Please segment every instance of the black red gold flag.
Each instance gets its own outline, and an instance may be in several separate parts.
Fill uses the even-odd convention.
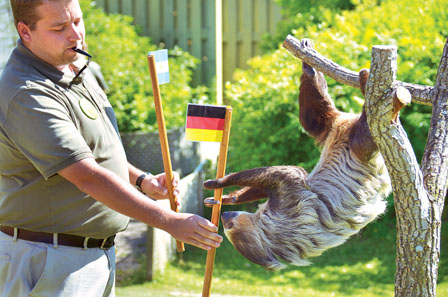
[[[223,134],[224,126],[225,122],[226,106],[205,105],[193,104],[188,104],[186,126],[186,139],[193,141],[200,141],[221,142]]]

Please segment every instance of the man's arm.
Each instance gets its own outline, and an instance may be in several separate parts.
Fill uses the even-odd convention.
[[[127,182],[114,173],[98,165],[93,158],[87,158],[73,164],[58,172],[62,176],[74,184],[83,192],[89,195],[98,201],[116,211],[145,223],[154,227],[165,230],[178,240],[207,250],[211,247],[218,247],[223,238],[217,234],[217,227],[207,220],[199,216],[185,213],[177,213],[165,208],[148,198]]]

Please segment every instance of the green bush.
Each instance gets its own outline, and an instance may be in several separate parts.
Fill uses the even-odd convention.
[[[313,24],[321,24],[324,18],[324,15],[329,11],[335,13],[341,10],[351,10],[355,7],[351,0],[276,0],[282,9],[282,20],[277,25],[275,33],[263,35],[262,41],[260,45],[262,52],[268,52],[277,49],[279,43],[283,42],[286,35],[291,33],[295,29],[299,27],[306,27]]]
[[[278,51],[273,54],[254,58],[249,62],[250,70],[236,72],[234,77],[237,82],[226,85],[226,96],[233,99],[228,103],[234,108],[228,162],[230,170],[233,171],[262,166],[288,164],[299,164],[309,169],[318,157],[318,151],[305,133],[299,122],[298,115],[298,106],[296,99],[299,80],[295,63],[291,63],[291,58]]]
[[[378,44],[389,44],[398,46],[398,80],[433,86],[448,29],[448,20],[446,16],[448,0],[441,0],[428,2],[423,0],[388,0],[378,5],[377,1],[363,1],[356,4],[355,10],[336,13],[326,10],[321,23],[295,28],[295,36],[300,39],[305,37],[314,40],[316,48],[320,53],[339,64],[355,71],[370,67],[371,47]],[[317,153],[313,145],[313,140],[306,136],[298,121],[298,108],[297,97],[299,89],[299,78],[301,74],[301,62],[284,49],[280,48],[273,53],[252,59],[249,63],[251,69],[237,71],[234,76],[235,82],[226,84],[226,97],[231,98],[229,104],[235,107],[230,143],[229,166],[233,170],[240,170],[244,168],[281,164],[297,164],[308,168],[317,161]],[[430,118],[429,108],[415,103],[403,110],[401,118],[418,157],[421,157],[425,144]],[[339,109],[350,112],[359,112],[364,101],[359,90],[338,83],[327,77],[330,93]]]
[[[148,37],[139,36],[137,28],[132,24],[132,17],[118,14],[106,14],[100,9],[95,7],[95,2],[88,0],[80,0],[82,7],[86,29],[88,47],[96,62],[101,65],[104,76],[109,86],[108,97],[115,111],[121,132],[139,131],[137,130],[149,131],[157,129],[156,117],[147,57],[147,53],[157,49]],[[160,86],[163,104],[164,114],[167,128],[184,126],[187,102],[205,102],[209,100],[206,87],[202,86],[194,88],[190,86],[193,71],[200,61],[179,48],[169,49],[170,82]]]
[[[299,13],[307,12],[319,6],[328,8],[334,10],[340,10],[338,9],[347,10],[355,8],[352,0],[275,0],[283,8],[283,12],[288,16],[294,16]]]

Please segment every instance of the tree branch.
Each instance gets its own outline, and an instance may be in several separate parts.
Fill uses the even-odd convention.
[[[313,49],[302,47],[300,41],[291,35],[288,35],[283,44],[283,47],[296,57],[325,74],[339,82],[356,88],[360,88],[358,73],[350,70],[337,64],[323,56]],[[421,104],[430,105],[432,104],[431,98],[433,87],[419,85],[397,81],[397,84],[407,89],[411,94],[413,101]]]
[[[433,97],[433,110],[430,128],[428,134],[428,139],[422,161],[422,168],[424,173],[425,185],[432,199],[439,200],[437,203],[443,208],[447,188],[448,176],[448,89],[448,39],[444,48],[437,75],[435,88],[432,93]]]
[[[319,71],[326,74],[334,79],[339,82],[356,88],[360,88],[360,84],[359,80],[358,73],[350,70],[333,62],[320,54],[312,48],[306,47],[302,47],[301,42],[293,36],[288,35],[283,44],[283,47],[296,57],[305,62]]]

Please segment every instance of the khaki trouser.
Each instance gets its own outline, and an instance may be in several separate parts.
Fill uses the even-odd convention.
[[[56,248],[49,244],[20,240],[14,241],[12,237],[0,232],[0,297],[20,297],[24,296],[47,297],[59,296],[68,297],[115,297],[115,247],[105,250],[97,248],[84,249],[75,247],[60,246]]]

